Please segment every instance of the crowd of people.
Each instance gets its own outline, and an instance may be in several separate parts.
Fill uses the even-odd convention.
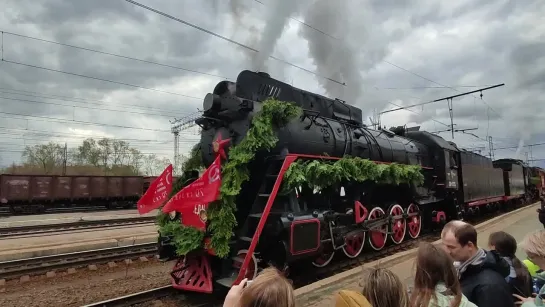
[[[335,307],[482,307],[545,306],[545,273],[540,269],[545,267],[545,229],[527,235],[521,244],[528,258],[521,261],[516,257],[517,241],[512,235],[502,231],[492,233],[488,240],[488,249],[479,248],[477,244],[477,231],[473,226],[462,221],[451,221],[444,226],[441,235],[442,247],[429,243],[422,243],[418,249],[415,261],[414,286],[409,290],[395,273],[385,268],[370,268],[365,270],[360,291],[342,290],[335,295]],[[245,280],[231,288],[224,302],[224,307],[295,307],[295,299],[292,285],[280,272],[273,268],[264,269],[251,283]]]

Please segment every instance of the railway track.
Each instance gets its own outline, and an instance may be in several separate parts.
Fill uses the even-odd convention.
[[[28,276],[39,275],[60,270],[84,267],[90,265],[94,265],[142,257],[156,256],[157,250],[157,243],[145,243],[140,244],[118,247],[100,249],[78,252],[39,257],[35,257],[8,261],[0,262],[0,279],[8,280]]]
[[[90,304],[81,307],[125,307],[147,302],[152,300],[159,299],[169,296],[176,295],[177,292],[171,285],[165,286],[124,296],[112,299]]]
[[[136,209],[136,205],[132,205],[131,207],[127,208],[122,207],[116,208],[109,208],[105,206],[77,207],[69,207],[49,208],[44,211],[46,212],[31,212],[15,213],[11,212],[9,208],[5,207],[0,207],[0,218],[3,218],[11,216],[30,215],[41,215],[65,213],[91,212],[95,212],[112,211],[112,212],[125,210]]]
[[[111,299],[82,306],[83,307],[127,307],[136,305],[149,303],[156,300],[162,300],[169,298],[173,301],[176,306],[193,307],[219,307],[223,306],[223,298],[216,297],[212,297],[208,294],[200,293],[185,293],[182,295],[180,291],[175,289],[170,285],[165,285],[165,286],[131,294]]]
[[[66,232],[76,230],[83,230],[103,228],[108,228],[131,225],[152,224],[156,218],[152,216],[153,217],[139,217],[98,220],[82,220],[74,222],[39,225],[20,226],[10,227],[0,227],[0,239],[4,239],[9,238],[27,235],[38,235],[51,233]]]

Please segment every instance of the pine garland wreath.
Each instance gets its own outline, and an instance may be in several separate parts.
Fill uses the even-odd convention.
[[[249,180],[249,172],[247,165],[255,158],[255,154],[259,151],[269,151],[279,142],[274,129],[284,126],[292,119],[302,114],[302,109],[291,103],[279,101],[272,99],[267,99],[263,104],[261,109],[252,120],[252,126],[243,140],[237,145],[230,149],[228,160],[222,167],[222,184],[220,190],[220,197],[219,201],[211,203],[208,209],[208,217],[210,221],[208,229],[212,234],[210,246],[220,258],[226,257],[229,253],[229,243],[233,234],[233,229],[236,225],[236,219],[234,213],[236,209],[235,201],[240,191],[242,184]]]
[[[247,167],[248,163],[252,161],[258,151],[269,151],[279,142],[274,129],[284,126],[292,119],[302,114],[302,109],[292,103],[279,101],[272,99],[268,99],[262,103],[262,109],[253,117],[249,131],[239,144],[229,149],[228,160],[222,164],[222,184],[220,190],[220,199],[210,204],[207,213],[209,224],[206,231],[212,234],[210,246],[218,256],[223,258],[229,255],[229,243],[233,234],[233,229],[236,225],[236,219],[234,213],[236,209],[236,198],[240,192],[242,184],[249,180],[249,171]],[[168,214],[161,213],[158,217],[161,236],[172,236],[177,255],[185,255],[191,251],[202,247],[205,233],[192,227],[185,227],[178,221],[170,221]],[[182,188],[180,179],[173,188],[170,198]],[[186,162],[197,160],[189,158]],[[199,165],[195,163],[190,165]]]
[[[541,178],[539,177],[530,177],[530,184],[537,185],[539,185],[541,182]]]
[[[284,177],[283,184],[283,193],[291,191],[296,187],[305,185],[311,188],[323,189],[339,183],[343,180],[361,182],[370,181],[385,184],[393,184],[398,185],[404,183],[410,183],[421,184],[425,181],[419,165],[407,165],[394,163],[388,164],[379,164],[364,158],[346,156],[336,161],[312,160],[308,161],[298,160],[291,164]]]

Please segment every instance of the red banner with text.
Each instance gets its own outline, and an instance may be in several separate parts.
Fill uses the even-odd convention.
[[[159,207],[165,201],[172,190],[172,177],[173,167],[170,163],[163,172],[163,173],[152,182],[147,190],[137,203],[137,209],[140,214],[144,214],[149,212]]]
[[[205,228],[207,217],[206,212],[209,203],[218,199],[221,185],[221,160],[219,154],[214,161],[206,171],[195,181],[181,190],[166,203],[162,210],[165,213],[176,211],[182,213],[182,225],[191,226],[201,229]]]

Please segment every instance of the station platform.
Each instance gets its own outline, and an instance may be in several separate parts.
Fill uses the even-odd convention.
[[[118,228],[79,230],[72,232],[53,234],[46,234],[33,237],[11,238],[0,239],[0,261],[6,261],[34,257],[45,256],[82,251],[146,243],[157,242],[157,226],[153,224],[147,224],[145,225],[124,226]]]
[[[322,280],[317,282],[295,290],[296,298],[296,305],[303,307],[327,307],[334,306],[335,299],[334,296],[339,290],[351,290],[360,291],[361,275],[362,269],[366,267],[382,267],[387,268],[396,273],[407,286],[412,286],[415,266],[414,265],[414,257],[417,249],[412,249],[378,260]],[[520,243],[527,233],[543,229],[543,225],[539,222],[536,210],[539,206],[539,202],[532,205],[512,211],[500,217],[494,218],[476,226],[478,233],[478,240],[477,244],[481,247],[487,249],[488,236],[493,232],[500,231],[504,231],[510,233]],[[527,257],[520,248],[517,251],[517,257],[522,260]],[[433,243],[440,244],[440,240]]]
[[[74,222],[82,220],[101,220],[125,218],[147,216],[157,216],[157,209],[141,216],[136,209],[129,209],[127,210],[113,210],[107,211],[85,212],[59,213],[36,215],[0,216],[0,228],[5,227],[15,227],[22,226],[41,225],[54,224]]]

